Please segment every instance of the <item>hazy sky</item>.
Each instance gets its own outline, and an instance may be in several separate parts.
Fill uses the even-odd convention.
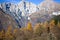
[[[19,3],[21,0],[0,0],[0,3],[7,2]],[[31,2],[32,2],[36,4],[38,4],[44,0],[25,0]],[[60,3],[60,0],[53,0],[56,2]]]

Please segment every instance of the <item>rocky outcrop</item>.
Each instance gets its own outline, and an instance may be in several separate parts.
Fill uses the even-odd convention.
[[[42,2],[41,2],[38,7],[39,7],[40,11],[42,9],[48,10],[46,11],[52,11],[50,12],[55,11],[60,11],[60,4],[55,2],[52,0],[46,0]]]
[[[5,13],[1,8],[0,11],[0,28],[1,30],[4,29],[6,30],[9,26],[13,28],[14,30],[14,28],[18,28],[16,21],[13,19],[15,18],[13,18],[9,15]]]

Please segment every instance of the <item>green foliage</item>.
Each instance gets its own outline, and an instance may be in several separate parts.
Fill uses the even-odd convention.
[[[57,23],[60,22],[60,15],[56,16],[53,17],[53,18],[55,21],[55,25],[59,24]]]

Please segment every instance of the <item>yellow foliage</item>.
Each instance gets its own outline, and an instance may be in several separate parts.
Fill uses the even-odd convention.
[[[13,40],[14,39],[13,34],[11,31],[7,30],[7,32],[5,34],[5,38],[8,40]]]
[[[27,25],[27,30],[32,30],[32,25],[29,21]]]
[[[0,38],[4,38],[4,34],[5,36],[4,31],[3,29],[0,33]]]
[[[14,32],[15,34],[18,30],[19,29],[14,29],[13,33]]]
[[[36,25],[35,23],[34,29],[35,29],[41,26],[40,22],[39,24],[38,22]]]
[[[50,27],[54,27],[55,26],[55,22],[56,21],[52,20],[51,21],[49,24]]]
[[[25,27],[19,29],[22,31],[26,31],[28,29]]]
[[[41,34],[43,31],[44,30],[43,23],[37,23],[34,28],[34,33],[38,35],[42,35]]]
[[[12,38],[12,27],[13,26],[9,25],[7,30],[5,34],[6,38]]]
[[[9,25],[8,27],[8,31],[11,31],[12,29],[12,25]]]
[[[7,31],[4,33],[4,30],[3,30],[0,32],[0,39],[3,39],[3,40],[15,40],[16,39],[17,40],[18,39],[18,40],[25,39],[27,40],[28,39],[29,40],[30,38],[35,37],[36,38],[36,36],[39,37],[40,35],[43,34],[44,32],[47,32],[45,30],[47,27],[54,27],[55,26],[55,23],[54,23],[55,21],[54,20],[51,20],[51,22],[49,23],[46,21],[44,23],[38,23],[32,28],[32,25],[31,22],[28,22],[27,27],[24,27],[19,29],[20,28],[12,29],[13,28],[12,25],[9,25]],[[60,23],[58,22],[58,24],[56,26],[58,26],[60,28]],[[33,29],[33,28],[35,28]],[[50,29],[51,30],[51,29]],[[5,37],[5,38],[4,37]],[[4,39],[3,38],[4,38]]]
[[[43,25],[43,27],[48,27],[48,22],[46,20]]]

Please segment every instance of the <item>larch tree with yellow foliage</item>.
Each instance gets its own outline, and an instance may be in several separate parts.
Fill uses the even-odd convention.
[[[37,23],[34,28],[34,34],[40,36],[41,36],[41,35],[43,32],[44,28],[42,24],[43,23]]]
[[[33,30],[31,22],[29,21],[27,25],[27,30],[33,31],[31,30]]]
[[[51,28],[55,26],[55,20],[51,20],[49,24],[49,25]]]
[[[1,40],[5,39],[5,31],[3,29],[0,33],[0,40]]]
[[[12,25],[9,25],[6,33],[5,34],[6,40],[14,40],[14,38],[12,32]]]
[[[46,20],[43,25],[45,29],[47,26],[48,28],[48,22]]]

